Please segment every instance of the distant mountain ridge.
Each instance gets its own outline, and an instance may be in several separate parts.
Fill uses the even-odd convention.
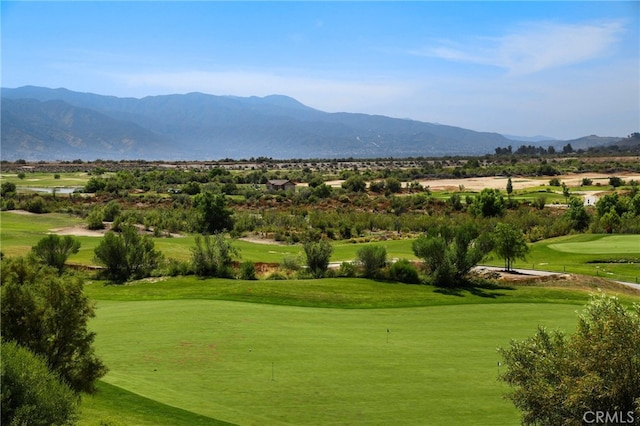
[[[129,98],[75,92],[70,90],[26,86],[14,89],[2,88],[1,151],[2,160],[51,160],[94,159],[117,160],[137,159],[154,160],[200,160],[230,158],[238,159],[262,156],[280,159],[293,158],[361,158],[460,155],[472,155],[492,153],[496,147],[518,144],[497,133],[481,132],[450,126],[375,115],[347,113],[329,113],[311,108],[290,97],[279,95],[260,97],[219,96],[196,93]]]

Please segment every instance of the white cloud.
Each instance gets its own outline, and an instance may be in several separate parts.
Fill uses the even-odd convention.
[[[443,41],[437,46],[410,52],[414,54],[440,58],[448,60],[489,65],[507,69],[509,73],[517,75],[530,74],[543,70],[576,64],[608,55],[624,29],[623,21],[603,21],[605,22],[578,24],[564,24],[553,22],[540,22],[523,25],[516,30],[501,37],[479,37],[465,44],[451,41]]]

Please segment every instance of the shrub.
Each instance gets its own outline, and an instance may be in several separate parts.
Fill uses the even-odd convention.
[[[535,335],[522,341],[512,341],[508,349],[500,349],[507,371],[499,378],[514,388],[507,396],[522,413],[522,424],[566,425],[583,424],[586,412],[602,410],[619,413],[624,421],[607,421],[607,424],[640,424],[640,311],[640,304],[628,310],[615,298],[603,295],[593,298],[579,317],[576,332],[567,336],[560,331],[550,332],[540,326]]]
[[[97,230],[106,228],[103,222],[103,215],[101,209],[95,207],[89,214],[86,219],[87,221],[88,229],[93,230]]]
[[[334,247],[326,240],[321,240],[316,242],[309,241],[304,244],[304,249],[307,261],[307,265],[311,274],[318,279],[323,276],[328,268],[329,260]]]
[[[417,269],[406,259],[400,259],[391,266],[389,270],[389,275],[391,279],[404,283],[412,284],[416,284],[420,282],[420,280]]]
[[[24,206],[24,209],[32,213],[40,214],[43,213],[47,213],[48,211],[46,204],[43,198],[39,196],[35,196],[28,200],[27,200]]]
[[[71,236],[65,236],[61,237],[55,234],[51,234],[39,241],[36,245],[32,247],[31,251],[38,260],[47,265],[56,268],[60,275],[63,271],[65,263],[69,256],[78,252],[81,244],[78,240]]]
[[[119,203],[115,200],[111,200],[106,204],[102,210],[102,220],[109,222],[113,222],[121,213],[121,208]]]
[[[356,269],[354,264],[350,262],[342,262],[337,272],[337,276],[342,277],[355,277],[356,275]]]
[[[228,278],[232,277],[232,272],[231,268],[233,260],[238,254],[237,250],[233,248],[230,242],[226,240],[222,234],[213,234],[215,235],[196,236],[195,241],[196,247],[192,249],[192,261],[193,269],[198,276],[203,277],[219,277]]]
[[[257,279],[256,274],[256,269],[254,263],[249,261],[244,261],[246,262],[241,263],[240,268],[239,278],[243,280],[255,280]]]
[[[46,360],[14,342],[2,342],[1,347],[2,356],[1,379],[1,423],[8,426],[17,425],[59,425],[72,423],[75,419],[78,399],[69,386],[59,380],[58,376],[48,369]]]
[[[141,236],[133,225],[127,224],[122,226],[122,235],[117,235],[112,231],[107,232],[105,236],[94,251],[96,261],[105,267],[104,274],[106,278],[120,284],[130,279],[138,279],[150,276],[151,272],[158,266],[161,259],[161,253],[155,250],[153,240],[147,236]]]
[[[95,354],[93,344],[95,334],[88,330],[88,321],[95,316],[93,304],[83,292],[83,282],[76,278],[61,279],[53,268],[43,267],[28,258],[16,258],[2,260],[1,282],[0,331],[3,341],[13,341],[37,354],[46,358],[48,367],[76,392],[95,392],[94,382],[106,373],[106,368]]]
[[[381,269],[385,266],[387,253],[385,247],[373,245],[368,245],[361,248],[357,252],[358,263],[363,267],[363,275],[368,278],[374,278],[378,276]]]

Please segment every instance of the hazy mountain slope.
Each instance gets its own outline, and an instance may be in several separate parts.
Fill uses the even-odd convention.
[[[2,158],[56,159],[79,158],[89,160],[97,158],[112,159],[128,158],[159,159],[216,159],[228,157],[236,159],[263,156],[278,158],[311,158],[464,155],[491,153],[497,148],[516,144],[498,133],[477,132],[456,127],[374,115],[346,113],[327,113],[306,106],[294,99],[279,95],[260,97],[213,96],[200,93],[154,96],[137,99],[74,92],[66,89],[52,89],[27,86],[15,89],[2,89]]]
[[[42,102],[30,99],[2,99],[2,131],[1,135],[2,159],[13,160],[20,158],[37,160],[42,159],[67,160],[79,158],[126,159],[135,159],[147,157],[160,150],[166,151],[170,149],[162,137],[133,123],[117,120],[92,110],[73,106],[58,100]]]

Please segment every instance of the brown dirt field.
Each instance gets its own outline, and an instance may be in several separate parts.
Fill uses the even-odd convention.
[[[459,189],[460,185],[464,185],[465,190],[479,191],[485,188],[502,189],[506,188],[507,180],[507,176],[495,176],[493,177],[479,177],[455,179],[446,179],[424,180],[419,181],[422,186],[428,186],[433,190],[445,190],[450,191]],[[605,191],[608,186],[608,180],[613,174],[591,173],[582,173],[580,174],[570,174],[554,176],[571,187],[579,186],[583,178],[589,178],[593,180],[594,184],[601,183]],[[541,177],[521,177],[513,176],[512,181],[514,190],[523,189],[543,185],[547,185],[551,177],[547,176]],[[625,180],[640,180],[640,174],[627,173],[615,174]]]

